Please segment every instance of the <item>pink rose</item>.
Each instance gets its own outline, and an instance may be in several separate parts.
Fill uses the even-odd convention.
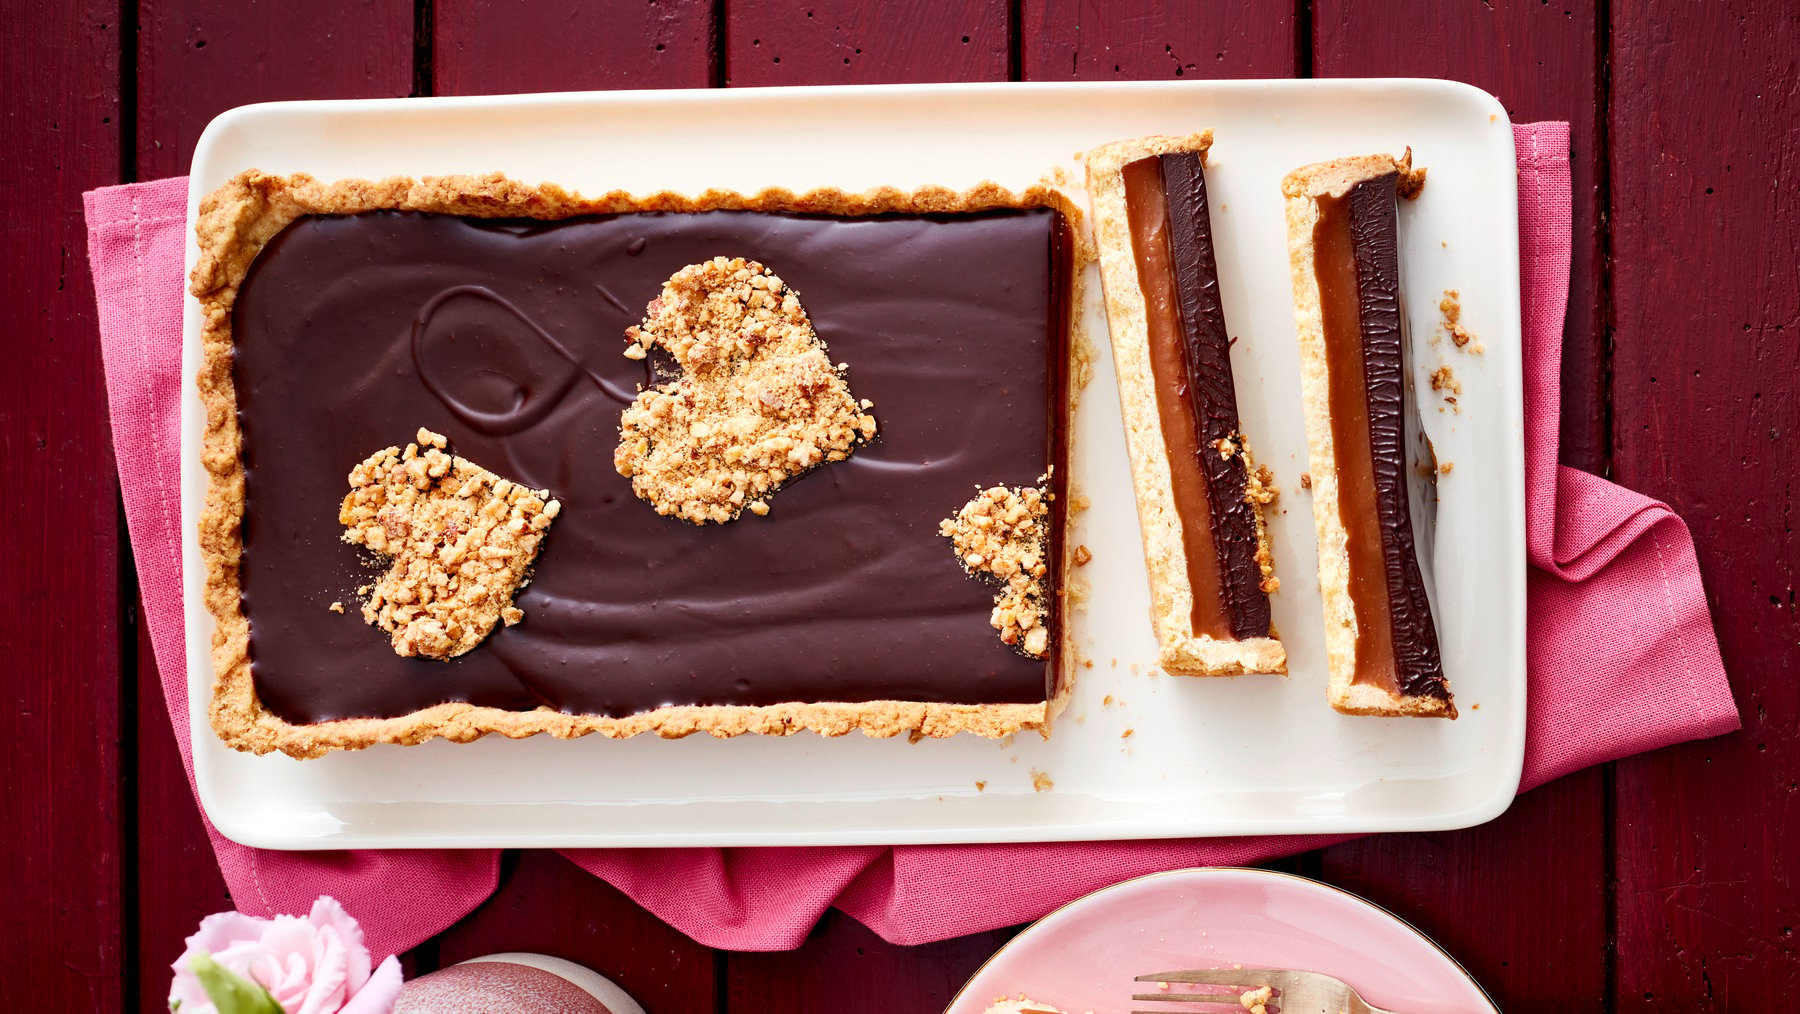
[[[390,1014],[403,982],[398,959],[390,956],[374,970],[358,923],[331,897],[319,897],[306,918],[280,915],[268,920],[231,912],[205,917],[196,933],[186,940],[187,951],[172,965],[175,973],[169,996],[170,1006],[180,1005],[180,1014],[215,1014],[216,1009],[190,966],[193,953],[208,952],[219,965],[264,987],[287,1014]]]

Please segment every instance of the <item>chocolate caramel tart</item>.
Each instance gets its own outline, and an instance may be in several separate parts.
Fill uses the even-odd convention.
[[[1250,455],[1240,426],[1206,195],[1204,169],[1211,133],[1183,137],[1151,137],[1105,144],[1087,154],[1086,166],[1107,310],[1152,597],[1152,617],[1160,648],[1159,665],[1172,674],[1205,676],[1285,672],[1286,654],[1272,627],[1268,595],[1276,586],[1263,509],[1274,493]]]
[[[1425,171],[1412,169],[1410,151],[1400,159],[1384,155],[1350,157],[1297,169],[1282,180],[1299,343],[1330,679],[1328,697],[1333,708],[1347,714],[1456,717],[1415,546],[1407,468],[1407,412],[1405,311],[1400,295],[1398,201],[1418,195]]]
[[[1059,596],[1050,596],[1050,646],[1042,659],[1008,648],[990,623],[994,588],[967,576],[936,529],[978,486],[1049,483],[1051,587],[1060,588],[1077,234],[1073,210],[1055,190],[946,190],[581,197],[551,185],[529,186],[497,176],[329,182],[246,172],[202,200],[192,289],[203,309],[204,462],[211,483],[200,533],[208,606],[216,620],[211,725],[232,748],[305,757],[375,744],[527,736],[844,733],[997,736],[1046,727],[1067,694]],[[767,514],[704,526],[657,514],[613,465],[622,412],[640,389],[668,379],[669,362],[627,356],[626,333],[676,270],[717,257],[746,257],[780,272],[881,429],[852,455],[795,478],[769,500]],[[370,562],[336,523],[348,471],[378,447],[405,442],[422,426],[448,437],[449,449],[561,504],[516,605],[524,618],[449,661],[401,656],[346,603],[371,579]]]

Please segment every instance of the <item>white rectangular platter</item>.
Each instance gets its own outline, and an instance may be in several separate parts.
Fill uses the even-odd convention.
[[[1071,538],[1091,548],[1086,605],[1069,616],[1082,665],[1072,702],[1049,739],[872,740],[861,737],[522,740],[377,748],[304,762],[225,749],[207,725],[212,622],[201,601],[202,568],[193,536],[205,493],[197,396],[187,385],[182,449],[187,635],[195,773],[204,809],[228,838],[270,848],[661,846],[990,842],[1449,829],[1484,822],[1506,809],[1521,777],[1525,724],[1525,588],[1519,286],[1515,157],[1509,120],[1497,100],[1466,85],[1418,80],[923,86],[611,93],[258,105],[226,112],[207,129],[194,156],[190,204],[244,168],[336,178],[501,171],[526,181],[553,181],[585,192],[945,185],[959,188],[990,179],[1018,189],[1060,169],[1084,203],[1077,153],[1101,142],[1151,133],[1216,132],[1207,179],[1244,430],[1282,492],[1270,521],[1281,587],[1272,608],[1289,653],[1291,675],[1202,680],[1159,674],[1132,490],[1096,270],[1089,268],[1084,326],[1098,353],[1093,379],[1079,400],[1070,475],[1092,508],[1073,516]],[[1310,502],[1299,481],[1307,467],[1279,180],[1290,169],[1319,159],[1409,147],[1430,175],[1422,197],[1402,210],[1404,272],[1419,402],[1438,456],[1456,467],[1442,479],[1431,566],[1444,663],[1463,715],[1456,722],[1345,717],[1329,710]],[[1443,289],[1457,289],[1481,355],[1431,342]],[[1452,364],[1463,386],[1458,412],[1445,407],[1422,380],[1438,364]],[[197,305],[188,299],[184,357],[188,377],[197,365]]]

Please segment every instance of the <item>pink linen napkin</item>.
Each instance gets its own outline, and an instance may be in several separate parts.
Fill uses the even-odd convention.
[[[1561,335],[1570,271],[1571,191],[1567,124],[1517,125],[1526,398],[1529,728],[1522,791],[1588,766],[1674,743],[1721,734],[1739,726],[1706,606],[1691,538],[1683,522],[1661,503],[1557,463]],[[1294,837],[952,846],[568,850],[564,854],[703,944],[742,951],[797,947],[823,912],[834,905],[895,943],[920,943],[1027,921],[1083,893],[1143,873],[1186,866],[1246,864],[1316,848],[1342,837]],[[175,735],[191,778],[180,564],[178,445],[186,179],[98,189],[86,195],[86,211],[118,468],[143,602]],[[335,896],[361,920],[375,954],[404,951],[460,919],[494,891],[498,851],[278,852],[241,847],[208,825],[213,847],[237,906],[252,915],[305,911],[320,893]],[[1601,636],[1624,628],[1634,637]]]

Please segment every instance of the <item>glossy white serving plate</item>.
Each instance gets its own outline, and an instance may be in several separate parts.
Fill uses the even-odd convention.
[[[1516,167],[1510,123],[1497,100],[1466,85],[1424,80],[921,86],[610,93],[258,105],[226,112],[201,137],[192,170],[191,203],[244,168],[336,178],[500,171],[592,192],[977,184],[988,179],[1019,188],[1061,168],[1084,202],[1076,153],[1101,142],[1149,133],[1215,129],[1208,181],[1244,429],[1283,493],[1270,522],[1281,584],[1273,616],[1288,645],[1291,675],[1202,680],[1158,674],[1137,522],[1096,275],[1090,267],[1085,326],[1100,354],[1078,411],[1070,474],[1093,506],[1075,518],[1072,536],[1095,555],[1078,573],[1090,595],[1070,620],[1086,669],[1050,740],[791,738],[478,741],[378,748],[303,762],[231,752],[214,737],[204,717],[213,674],[195,531],[206,484],[197,456],[201,413],[191,384],[185,400],[182,456],[188,658],[196,781],[206,813],[228,838],[263,847],[661,846],[980,842],[1448,829],[1483,822],[1503,812],[1518,788],[1525,733],[1525,577]],[[1421,382],[1425,424],[1441,457],[1456,467],[1442,482],[1433,557],[1439,636],[1462,716],[1457,722],[1342,717],[1329,709],[1309,498],[1298,482],[1306,461],[1279,178],[1304,162],[1410,146],[1430,174],[1423,196],[1401,212],[1416,377],[1447,361],[1463,383],[1462,414],[1444,413]],[[1439,291],[1454,288],[1485,354],[1430,345]],[[194,375],[198,322],[189,299],[184,369]]]

